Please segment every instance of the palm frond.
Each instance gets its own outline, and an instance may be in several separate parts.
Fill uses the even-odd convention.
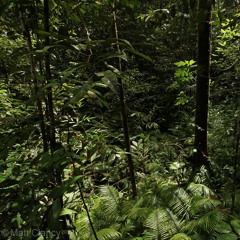
[[[152,213],[150,214],[145,223],[145,227],[148,228],[144,233],[144,237],[147,239],[168,239],[169,237],[168,228],[168,224],[166,224],[168,221],[168,217],[166,211],[165,211],[162,209],[157,209]]]
[[[77,232],[79,233],[79,237],[78,238],[79,240],[90,239],[92,234],[88,218],[86,212],[81,212],[83,213],[78,214],[78,217],[75,223],[74,224],[75,227]]]
[[[102,185],[104,186],[100,186],[100,193],[102,196],[111,198],[113,200],[117,201],[119,197],[119,192],[114,187],[107,185]]]
[[[194,216],[197,214],[206,212],[211,210],[215,208],[221,204],[221,202],[217,200],[209,198],[202,198],[196,197],[198,198],[193,198],[193,200],[192,205],[190,211],[191,209],[191,215]]]
[[[191,182],[193,183],[190,183],[187,189],[192,195],[197,196],[195,195],[209,197],[214,195],[213,191],[208,187],[205,185],[198,183],[199,184],[195,183]]]
[[[184,190],[184,189],[180,188],[173,192],[173,197],[169,204],[170,207],[175,214],[182,219],[189,219],[189,210],[191,206],[192,197]]]
[[[168,229],[170,235],[172,236],[176,234],[182,230],[183,226],[183,225],[185,221],[178,219],[178,217],[169,209],[164,210],[166,211],[168,220],[168,227],[169,231]]]
[[[97,236],[99,240],[117,240],[121,238],[122,237],[121,233],[112,228],[104,228],[97,232]],[[95,237],[92,237],[91,240],[95,240]]]
[[[195,232],[207,234],[210,236],[213,232],[218,224],[223,221],[225,217],[224,216],[218,209],[211,209],[213,210],[209,211],[202,215],[197,219],[192,220],[187,223],[185,227],[185,231],[186,229],[189,233],[193,233]]]
[[[130,200],[128,200],[124,199],[123,194],[122,192],[118,192],[114,187],[110,186],[104,186],[100,187],[100,193],[104,200],[101,202],[104,204],[105,208],[104,212],[109,215],[115,216],[123,220],[127,215],[127,214],[129,211],[133,206],[133,202]]]
[[[191,238],[185,234],[183,233],[179,233],[175,235],[169,240],[191,240]]]
[[[171,201],[174,190],[175,192],[178,188],[178,186],[174,183],[168,182],[164,181],[166,182],[161,182],[158,186],[157,197],[159,198],[159,202],[160,202],[162,206],[166,206],[167,208],[168,203]]]
[[[105,201],[104,201],[106,209],[105,208],[105,213],[109,215],[115,215],[118,207],[119,201],[119,195],[118,191],[114,188],[110,186],[101,186],[100,189],[100,195],[104,197]]]

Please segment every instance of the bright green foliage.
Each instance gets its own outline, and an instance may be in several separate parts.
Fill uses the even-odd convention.
[[[175,235],[169,240],[190,240],[192,239],[185,234],[183,233],[179,233]]]
[[[240,221],[238,220],[232,220],[230,223],[232,227],[233,228],[235,233],[237,233],[238,236],[240,236]]]
[[[207,238],[211,238],[212,235],[217,235],[220,239],[220,235],[232,232],[230,225],[223,221],[227,218],[221,211],[221,206],[219,201],[215,200],[212,192],[206,186],[199,184],[190,184],[186,190],[163,181],[154,186],[157,186],[156,192],[149,191],[140,196],[138,200],[134,201],[127,200],[124,194],[109,186],[100,187],[100,196],[93,201],[93,205],[90,212],[95,226],[98,231],[103,232],[107,235],[115,234],[116,239],[133,239],[134,236],[142,237],[145,239],[191,239],[197,237],[200,239]],[[74,223],[79,233],[79,239],[91,238],[89,224],[84,211],[78,215],[78,220]],[[225,226],[228,230],[219,232],[220,226]],[[230,224],[237,227],[237,221]]]
[[[175,80],[169,87],[169,90],[174,90],[183,88],[184,89],[185,89],[187,85],[188,91],[185,90],[180,91],[180,92],[177,97],[176,105],[184,105],[188,103],[190,97],[187,96],[187,93],[189,96],[192,92],[191,88],[193,88],[194,87],[190,85],[194,78],[195,71],[193,70],[196,68],[195,61],[193,60],[188,60],[190,61],[185,60],[185,61],[176,62],[175,64],[178,68],[174,74]]]

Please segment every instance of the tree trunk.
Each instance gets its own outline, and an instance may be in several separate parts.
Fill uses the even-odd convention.
[[[121,76],[118,80],[119,94],[121,111],[123,128],[124,130],[125,146],[127,154],[127,165],[128,163],[129,176],[131,184],[132,190],[132,194],[133,198],[135,198],[137,194],[137,190],[136,186],[135,175],[134,163],[132,158],[131,149],[130,138],[128,122],[124,93],[123,82]],[[116,12],[114,9],[113,14],[114,20],[115,36],[118,41],[119,38],[118,34],[117,17]],[[122,67],[121,60],[119,57],[118,63],[119,71],[122,71]],[[117,46],[118,53],[121,53],[120,48],[118,43]]]
[[[56,135],[55,122],[54,107],[53,102],[52,87],[48,85],[47,96],[47,104],[46,106],[49,118],[50,125],[49,128],[49,136],[50,148],[52,154],[56,149],[57,148],[56,143]],[[51,77],[50,58],[50,54],[47,52],[45,55],[45,67],[46,83],[49,84],[51,83],[52,75]],[[49,32],[49,0],[44,0],[44,28],[45,32]],[[58,237],[61,239],[68,240],[69,236],[67,232],[67,225],[66,216],[62,216],[58,219],[61,219],[60,223],[61,225],[61,232],[62,234]],[[59,173],[56,169],[52,169],[55,176],[56,182],[59,186],[62,184],[62,178],[61,173]],[[49,36],[45,36],[45,47],[49,46],[50,44]],[[63,201],[63,196],[60,196],[58,200],[61,207],[62,209],[64,204]]]
[[[209,91],[210,69],[211,34],[211,7],[212,5],[211,0],[199,0],[198,11],[198,54],[197,61],[198,65],[197,72],[196,97],[196,102],[195,125],[195,147],[197,151],[195,157],[195,162],[194,167],[197,169],[203,165],[211,172],[210,165],[208,159],[207,133],[208,119]]]
[[[20,21],[22,27],[23,33],[23,35],[25,39],[27,44],[27,48],[29,53],[29,60],[30,66],[31,78],[33,82],[34,89],[34,93],[36,97],[36,102],[38,115],[40,122],[40,127],[42,136],[44,152],[47,152],[48,150],[48,146],[46,134],[44,117],[42,105],[42,101],[40,100],[38,95],[39,91],[39,89],[37,79],[36,70],[35,61],[33,53],[32,40],[29,29],[27,24],[25,24],[25,20],[23,14],[23,12],[21,4],[18,4],[18,8]]]
[[[49,115],[50,129],[49,133],[50,133],[49,139],[50,141],[50,145],[52,152],[55,148],[56,143],[55,130],[55,119],[53,106],[52,87],[50,86],[48,87],[47,96],[47,106]],[[44,28],[45,32],[49,32],[49,5],[48,0],[44,0]],[[51,79],[50,58],[50,57],[49,53],[46,53],[45,56],[45,65],[46,83],[50,85]],[[49,36],[46,36],[45,39],[45,47],[49,46],[50,42],[49,40]]]

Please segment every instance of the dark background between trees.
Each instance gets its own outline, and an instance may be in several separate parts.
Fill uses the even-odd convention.
[[[0,239],[127,239],[131,240],[150,239],[219,239],[240,239],[239,142],[240,137],[239,64],[240,15],[239,1],[207,0],[158,1],[122,0],[69,0],[65,1],[51,0],[32,1],[28,0],[1,0],[0,5],[0,153]]]

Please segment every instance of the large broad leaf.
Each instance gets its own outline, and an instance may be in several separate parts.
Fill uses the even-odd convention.
[[[90,83],[86,83],[86,84],[80,87],[76,87],[73,91],[74,91],[73,96],[65,105],[66,107],[69,104],[75,104],[80,101],[81,101],[88,96],[87,94],[89,90],[92,90],[92,84]]]
[[[81,68],[82,65],[78,64],[77,66],[73,66],[65,70],[61,73],[62,77],[62,80],[64,80],[68,78],[70,76],[76,71],[80,68]]]
[[[230,223],[235,232],[240,236],[240,220],[232,220]]]
[[[0,174],[0,183],[6,180],[8,176]]]
[[[123,60],[127,62],[128,60],[128,58],[126,54],[124,53],[112,52],[114,53],[108,53],[104,54],[97,58],[99,62],[105,62],[107,59],[116,58]]]
[[[143,58],[148,61],[153,62],[153,60],[148,56],[134,49],[127,49],[127,51],[131,52],[136,55],[141,56],[139,57]]]
[[[232,233],[227,233],[229,234],[224,234],[217,236],[216,240],[237,240],[238,238],[236,235]]]
[[[97,73],[95,74],[99,77],[103,77],[101,79],[104,84],[108,87],[114,92],[116,93],[116,91],[115,87],[117,83],[117,78],[116,73],[112,72],[114,71],[108,70],[106,71]]]
[[[64,150],[66,149],[62,148],[58,148],[51,156],[51,154],[47,152],[43,153],[41,158],[42,168],[44,171],[47,168],[51,167],[57,164],[57,166],[61,166],[66,165],[72,162],[71,161],[69,158],[69,157],[73,154]]]
[[[55,231],[60,231],[61,226],[59,220],[59,216],[61,209],[61,203],[60,198],[57,198],[53,203],[51,208],[48,214],[48,226],[50,230]]]
[[[61,196],[66,192],[68,192],[73,191],[74,187],[73,185],[72,187],[73,184],[79,180],[82,176],[76,176],[64,182],[59,186],[57,186],[51,191],[50,196],[55,199],[56,198],[60,197]]]
[[[220,222],[215,228],[215,231],[219,233],[225,234],[227,233],[231,233],[232,231],[231,227],[228,223],[224,222]]]

